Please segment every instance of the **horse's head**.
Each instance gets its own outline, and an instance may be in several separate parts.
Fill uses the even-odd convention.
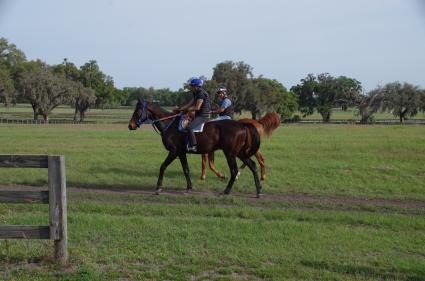
[[[144,101],[138,100],[136,107],[128,126],[129,130],[135,130],[144,122],[149,118],[148,106],[148,102]]]

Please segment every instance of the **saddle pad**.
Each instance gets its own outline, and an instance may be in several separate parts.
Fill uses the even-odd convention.
[[[179,131],[182,132],[187,132],[186,128],[189,123],[189,122],[185,117],[183,114],[180,118],[179,123]],[[205,123],[203,123],[199,125],[193,130],[196,133],[201,133],[203,130]]]

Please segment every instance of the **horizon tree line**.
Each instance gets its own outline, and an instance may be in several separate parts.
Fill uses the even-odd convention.
[[[223,61],[214,67],[211,79],[201,75],[205,82],[204,86],[211,95],[212,102],[219,103],[215,94],[218,85],[226,86],[234,105],[235,112],[249,111],[253,119],[259,119],[266,111],[277,111],[284,119],[293,118],[297,110],[305,117],[318,111],[325,123],[331,121],[332,109],[338,107],[345,111],[350,107],[356,107],[363,124],[370,123],[373,119],[373,114],[377,112],[391,112],[401,123],[420,112],[425,112],[425,90],[408,83],[392,82],[376,88],[365,94],[360,81],[346,76],[333,77],[329,73],[309,74],[289,90],[276,80],[260,76],[254,77],[252,67],[244,62]],[[140,98],[156,102],[163,106],[172,106],[186,102],[191,96],[185,91],[186,83],[178,90],[132,87],[116,88],[112,77],[103,73],[95,60],[91,60],[79,67],[65,58],[61,64],[49,65],[40,60],[28,61],[24,53],[4,38],[0,38],[0,102],[7,106],[18,103],[31,103],[36,121],[40,115],[47,123],[53,109],[60,105],[71,105],[75,110],[74,121],[84,121],[86,112],[92,107],[101,108],[123,105],[132,105]]]

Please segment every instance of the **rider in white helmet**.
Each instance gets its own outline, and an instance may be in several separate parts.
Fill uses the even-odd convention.
[[[233,105],[227,94],[227,89],[224,87],[220,87],[217,89],[217,93],[221,101],[220,100],[219,108],[211,113],[215,113],[219,115],[219,116],[211,121],[228,120],[233,119],[234,110]]]

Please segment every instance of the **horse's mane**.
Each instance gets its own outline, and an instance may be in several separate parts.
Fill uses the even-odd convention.
[[[158,113],[165,116],[170,116],[174,114],[174,113],[168,111],[157,104],[153,103],[150,103],[150,104],[157,112]]]

